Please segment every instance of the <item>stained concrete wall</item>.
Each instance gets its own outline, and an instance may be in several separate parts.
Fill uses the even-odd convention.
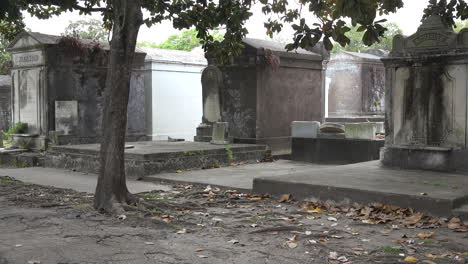
[[[290,152],[290,125],[292,121],[304,120],[313,121],[321,121],[324,117],[324,71],[323,60],[328,54],[322,50],[315,52],[301,50],[297,52],[286,52],[283,44],[267,41],[251,39],[244,40],[245,46],[241,55],[234,58],[230,65],[218,65],[223,74],[223,88],[221,92],[222,120],[229,123],[229,136],[233,138],[234,142],[257,143],[268,144],[275,153]],[[277,68],[266,60],[269,55],[279,58],[279,64]],[[215,60],[209,56],[209,64],[216,65]]]
[[[53,139],[59,144],[73,144],[99,142],[103,104],[103,92],[105,85],[108,55],[108,48],[104,43],[99,50],[93,50],[86,55],[75,54],[69,49],[57,45],[61,37],[31,32],[19,34],[16,40],[11,43],[9,49],[13,55],[13,65],[12,74],[14,86],[13,103],[14,122],[22,121],[29,123],[29,132]],[[136,52],[131,79],[130,97],[128,107],[128,113],[127,136],[131,139],[145,138],[146,126],[144,75],[144,53]],[[75,109],[71,109],[70,115],[74,120],[63,119],[63,113],[56,113],[56,102],[64,102],[63,105],[76,105]],[[62,131],[58,131],[56,116],[62,116],[60,127]],[[50,135],[51,130],[61,134],[56,137]]]
[[[11,77],[8,75],[0,75],[0,130],[4,131],[8,130],[11,124]]]

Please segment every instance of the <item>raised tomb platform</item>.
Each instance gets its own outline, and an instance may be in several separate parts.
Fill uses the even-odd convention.
[[[192,142],[142,141],[127,143],[125,154],[125,167],[127,177],[138,178],[163,172],[175,172],[179,170],[200,169],[214,168],[242,162],[245,163],[257,163],[270,157],[270,152],[265,145],[241,144],[218,145],[202,142]],[[56,168],[62,168],[87,173],[97,174],[99,169],[99,144],[84,144],[81,145],[52,146],[45,157],[42,166]]]

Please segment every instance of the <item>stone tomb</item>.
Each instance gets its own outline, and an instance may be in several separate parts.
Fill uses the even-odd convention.
[[[62,37],[30,32],[25,32],[18,35],[16,39],[9,45],[8,49],[12,54],[13,66],[11,74],[12,80],[12,123],[21,122],[28,123],[28,134],[36,136],[35,141],[36,147],[43,146],[51,139],[57,144],[76,144],[98,142],[101,131],[101,119],[103,104],[103,91],[105,84],[109,45],[105,43],[97,43],[87,40],[80,40],[82,44],[90,48],[87,53],[80,54],[79,50],[68,47],[61,41]],[[131,82],[130,97],[128,107],[128,117],[127,134],[130,140],[134,140],[144,138],[146,128],[144,77],[143,71],[145,54],[137,51],[134,62]]]
[[[229,136],[233,142],[268,144],[271,148],[273,153],[290,153],[290,125],[292,121],[301,120],[322,121],[325,112],[324,93],[324,62],[328,57],[328,53],[322,48],[316,48],[313,52],[302,50],[286,52],[283,44],[270,41],[251,39],[243,39],[244,47],[240,55],[232,59],[230,64],[226,65],[220,64],[210,54],[206,55],[209,66],[202,75],[204,111],[203,121],[197,130],[196,140],[210,141],[211,134],[210,130],[213,122],[219,121],[228,123],[229,131]]]
[[[384,165],[412,169],[426,169],[447,171],[454,170],[468,171],[468,120],[467,116],[468,108],[467,100],[468,92],[468,29],[462,29],[457,35],[452,28],[444,24],[441,18],[436,16],[431,16],[425,20],[414,35],[407,37],[399,35],[394,38],[393,49],[388,58],[383,59],[386,69],[386,135],[386,140],[381,159]]]
[[[11,122],[11,77],[7,75],[0,75],[0,131],[6,131],[10,128]]]
[[[327,66],[327,111],[328,109],[327,121],[334,122],[359,122],[365,118],[370,118],[374,121],[383,121],[385,105],[384,93],[385,87],[385,69],[383,64],[380,59],[386,56],[386,52],[379,50],[370,50],[360,53],[343,51],[333,54]]]

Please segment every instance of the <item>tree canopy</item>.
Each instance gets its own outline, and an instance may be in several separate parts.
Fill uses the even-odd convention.
[[[189,51],[195,48],[201,46],[201,40],[197,36],[197,30],[193,29],[183,31],[179,34],[175,34],[171,35],[163,42],[159,44],[148,42],[140,42],[136,45],[140,46],[164,49]],[[212,34],[214,40],[218,41],[222,41],[223,35],[218,32],[219,31],[214,31]]]
[[[77,36],[82,39],[89,39],[99,41],[107,41],[109,36],[109,30],[105,28],[105,25],[103,25],[103,21],[95,19],[83,19],[85,20],[80,20],[72,22],[66,27],[64,34],[67,35],[72,35]]]
[[[364,33],[359,31],[357,26],[355,27],[348,25],[351,29],[346,35],[350,40],[350,43],[344,47],[337,43],[334,45],[333,52],[342,51],[347,51],[358,52],[363,51],[369,49],[380,49],[389,51],[392,49],[393,41],[393,37],[398,34],[402,34],[402,30],[398,26],[397,24],[393,23],[387,23],[382,25],[387,29],[382,37],[381,36],[380,42],[375,43],[370,46],[365,45],[362,40]]]

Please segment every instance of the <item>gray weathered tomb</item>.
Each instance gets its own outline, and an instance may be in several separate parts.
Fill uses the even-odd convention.
[[[221,96],[223,84],[223,75],[219,68],[212,65],[208,65],[202,72],[201,80],[202,84],[203,111],[202,122],[197,128],[197,134],[195,137],[195,141],[208,142],[212,140],[213,127],[214,123],[221,121]]]
[[[105,86],[106,71],[109,46],[105,43],[97,43],[87,40],[80,40],[82,48],[75,50],[62,41],[62,37],[30,32],[20,33],[9,46],[9,50],[12,54],[13,66],[11,74],[12,80],[12,123],[23,122],[28,123],[28,134],[37,135],[37,144],[42,145],[53,138],[56,144],[73,144],[99,142],[99,138],[103,103],[103,90]],[[127,134],[130,139],[144,138],[146,126],[144,76],[143,70],[145,54],[137,51],[135,56],[131,81],[130,98],[128,108],[128,117]]]
[[[0,130],[6,131],[9,129],[11,121],[11,77],[7,75],[0,75]]]
[[[468,92],[468,29],[463,29],[457,34],[437,16],[431,16],[424,20],[416,33],[408,37],[399,35],[394,38],[393,49],[388,58],[383,59],[386,69],[386,140],[381,159],[384,165],[406,168],[442,170],[468,170],[468,120],[467,116],[468,108],[467,100]]]
[[[371,50],[361,53],[344,51],[333,54],[327,67],[328,111],[328,116],[331,120],[342,121],[335,118],[345,118],[373,116],[379,116],[383,119],[384,111],[385,69],[383,64],[380,59],[385,56],[385,52],[377,50]]]
[[[219,89],[220,96],[221,122],[228,122],[229,136],[234,142],[269,144],[273,152],[290,151],[290,125],[292,121],[322,121],[325,112],[324,91],[324,74],[328,53],[322,48],[317,47],[313,52],[302,50],[287,52],[284,48],[284,44],[269,41],[253,39],[244,39],[244,47],[240,55],[232,59],[230,64],[226,65],[219,64],[213,56],[207,54],[208,63],[212,68],[209,75],[204,73],[204,76],[210,77],[214,94]],[[207,113],[216,113],[218,99],[211,93],[213,99],[208,99],[209,94],[204,87],[204,117],[203,123],[197,130],[198,134],[195,140],[209,139],[210,133],[200,133],[213,121],[207,120]],[[221,72],[222,83],[217,83]],[[213,110],[207,111],[207,107]]]

